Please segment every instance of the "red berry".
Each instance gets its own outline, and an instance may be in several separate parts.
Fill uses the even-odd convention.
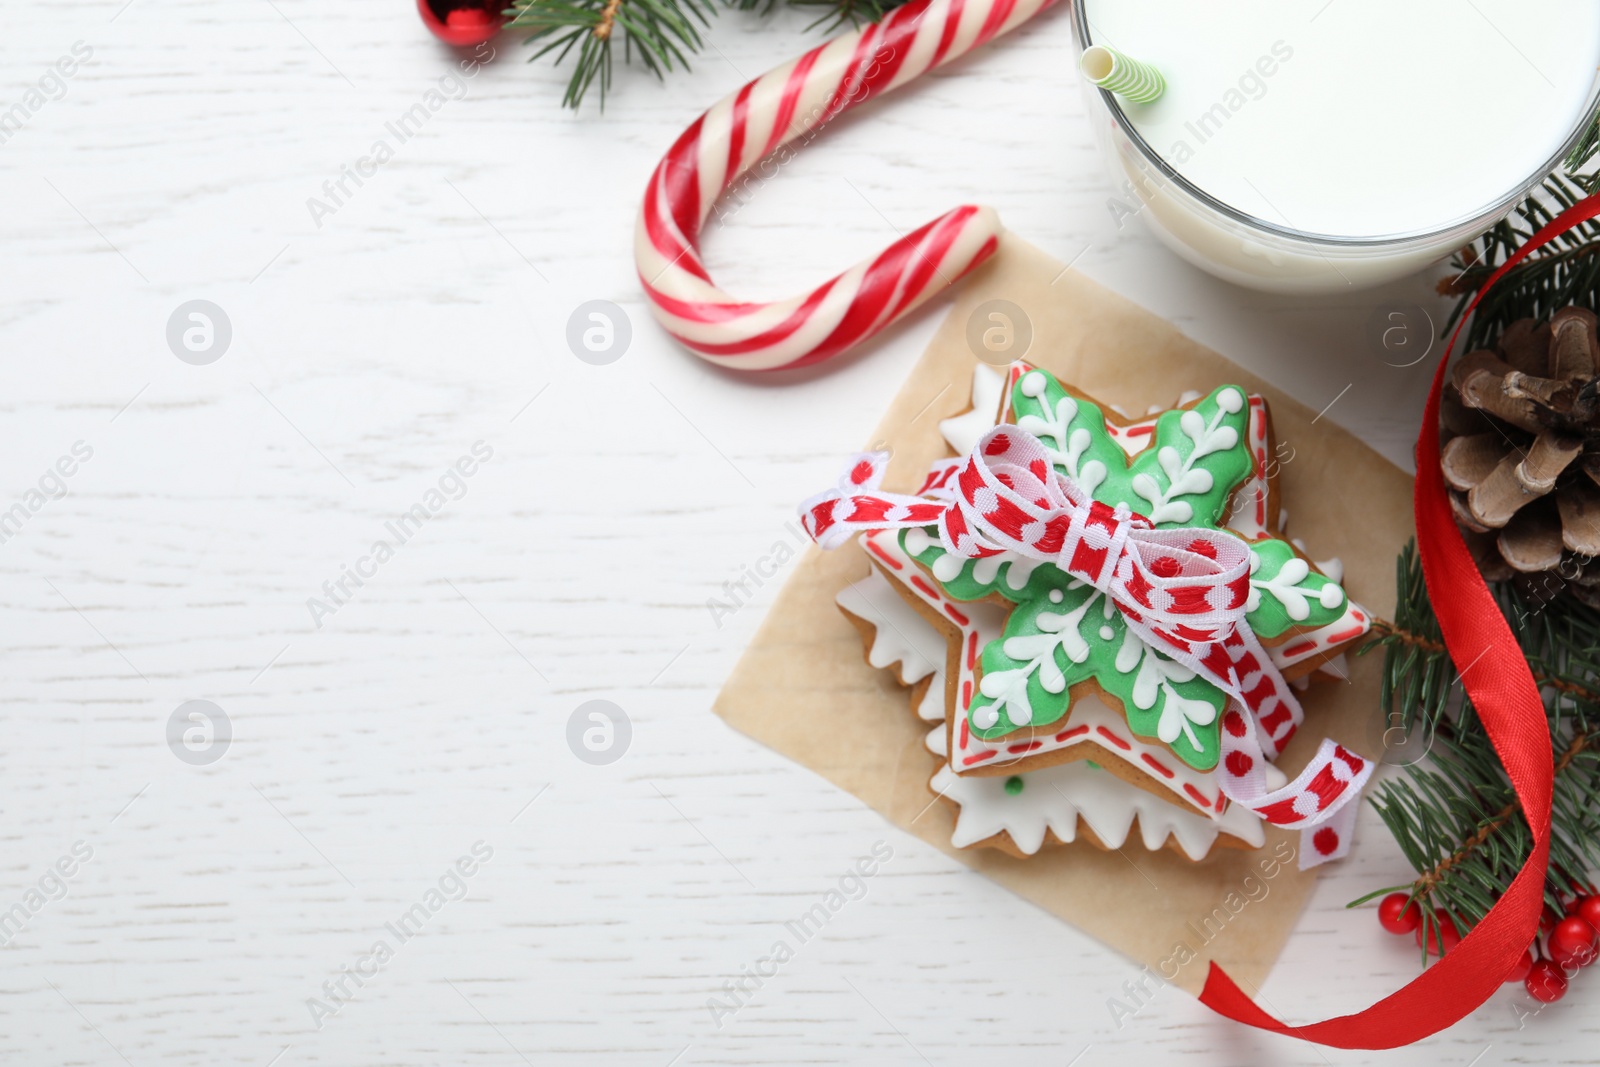
[[[1569,914],[1583,919],[1596,929],[1600,931],[1600,896],[1591,895],[1582,897],[1575,901],[1569,910]]]
[[[1401,891],[1387,895],[1380,903],[1378,917],[1381,926],[1390,933],[1400,935],[1411,932],[1417,928],[1421,920],[1420,911],[1409,895]]]
[[[1548,960],[1539,960],[1533,964],[1524,981],[1527,992],[1536,999],[1544,1003],[1552,1003],[1561,999],[1566,994],[1568,983],[1567,978],[1555,964]]]
[[[1427,950],[1429,954],[1441,956],[1458,944],[1461,937],[1455,923],[1449,913],[1441,911],[1436,914],[1436,921],[1431,927],[1427,924],[1420,924],[1415,930],[1415,938],[1419,946],[1423,945],[1425,929],[1427,933]]]
[[[1548,948],[1552,960],[1564,970],[1571,970],[1595,962],[1597,947],[1597,936],[1595,928],[1584,919],[1576,916],[1569,916],[1556,924],[1548,937]]]
[[[1511,969],[1511,973],[1505,976],[1507,982],[1519,982],[1528,976],[1528,972],[1533,970],[1533,949],[1525,947],[1522,951],[1522,958],[1517,961],[1517,965]]]

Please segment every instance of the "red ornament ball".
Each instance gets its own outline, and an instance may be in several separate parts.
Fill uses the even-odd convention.
[[[1400,935],[1411,932],[1419,926],[1421,919],[1420,911],[1407,893],[1397,892],[1388,895],[1379,903],[1378,918],[1381,926],[1390,933]]]
[[[1436,914],[1436,923],[1430,928],[1420,922],[1415,931],[1415,938],[1419,946],[1423,945],[1425,929],[1427,932],[1427,952],[1432,955],[1442,956],[1459,943],[1461,936],[1455,923],[1449,913],[1441,911]]]
[[[1597,930],[1600,930],[1600,896],[1591,895],[1577,899],[1569,909],[1568,914],[1582,918]]]
[[[1556,923],[1548,938],[1548,947],[1551,958],[1559,966],[1567,971],[1595,962],[1597,950],[1597,936],[1595,928],[1581,917],[1569,916]]]
[[[1535,962],[1531,948],[1524,952],[1515,966],[1505,979],[1507,983],[1524,981],[1529,975]]]
[[[486,42],[495,36],[507,21],[502,9],[509,5],[509,0],[418,0],[419,13],[424,23],[435,36],[449,44],[460,47],[470,47]]]
[[[1533,964],[1524,981],[1525,988],[1532,997],[1544,1003],[1552,1003],[1558,1001],[1565,995],[1568,985],[1567,978],[1555,964],[1548,960],[1539,960]]]

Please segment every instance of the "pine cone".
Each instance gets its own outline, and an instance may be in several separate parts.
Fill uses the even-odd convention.
[[[1543,323],[1523,319],[1507,328],[1493,350],[1472,351],[1458,361],[1442,404],[1442,469],[1457,519],[1484,574],[1491,580],[1513,579],[1538,601],[1566,592],[1600,607],[1600,376],[1600,345],[1595,314],[1570,306]]]

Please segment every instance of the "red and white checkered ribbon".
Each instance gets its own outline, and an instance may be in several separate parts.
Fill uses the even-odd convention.
[[[1092,499],[1071,478],[1054,469],[1041,442],[1013,425],[1004,425],[987,432],[968,456],[935,463],[917,497],[880,492],[888,458],[885,452],[855,456],[838,487],[804,502],[800,518],[809,535],[824,549],[835,548],[865,531],[937,526],[943,549],[961,558],[977,558],[1007,551],[1049,562],[1106,595],[1144,641],[1218,687],[1229,697],[1222,719],[1218,781],[1221,792],[1274,825],[1306,831],[1300,858],[1302,868],[1339,857],[1348,850],[1359,793],[1373,770],[1370,762],[1326,738],[1302,773],[1280,789],[1268,790],[1265,771],[1304,717],[1298,701],[1245,620],[1251,557],[1245,542],[1230,533],[1206,528],[1158,528],[1123,504],[1113,507]]]

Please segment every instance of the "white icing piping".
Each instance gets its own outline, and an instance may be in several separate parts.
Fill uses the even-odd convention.
[[[967,412],[941,421],[939,425],[942,436],[956,455],[966,455],[975,447],[979,438],[998,422],[1006,377],[1002,373],[980,362],[974,368],[972,386],[972,408]]]
[[[971,410],[940,422],[940,429],[946,443],[956,455],[964,455],[970,452],[982,435],[998,423],[1009,398],[1003,395],[1007,377],[982,363],[974,367]],[[1106,428],[1112,439],[1131,457],[1143,450],[1150,442],[1156,421],[1154,416],[1164,409],[1153,409],[1148,418],[1123,426],[1107,421]],[[1198,399],[1202,394],[1191,391],[1180,396],[1179,405]]]
[[[953,713],[955,748],[947,757],[953,770],[999,765],[1087,743],[1125,762],[1172,792],[1175,802],[1212,818],[1225,803],[1215,783],[1215,771],[1201,771],[1182,762],[1164,745],[1146,743],[1130,731],[1125,718],[1096,697],[1086,695],[1073,701],[1066,721],[1055,726],[1051,733],[1022,740],[986,741],[971,734],[961,694],[972,692],[975,683],[974,654],[1002,632],[1005,611],[996,605],[980,601],[960,603],[959,610],[969,621],[962,625],[956,700],[960,708],[944,710]],[[888,572],[898,581],[921,573],[892,533],[866,535],[863,539],[877,558],[901,564],[901,569]],[[905,580],[905,587],[925,603],[949,617],[943,598]],[[907,612],[930,634],[937,636],[937,631],[912,609]],[[942,686],[945,676],[941,669],[935,683]],[[878,572],[886,590],[888,579]]]
[[[1029,755],[1083,742],[1099,727],[1119,731],[1128,751],[1097,742],[1102,750],[1124,759],[1183,798],[1181,806],[1079,760],[1014,776],[958,775],[950,761],[1009,746],[973,738],[962,720],[957,753],[946,752],[946,660],[947,640],[896,593],[876,566],[872,575],[838,594],[841,606],[874,625],[875,636],[867,657],[874,666],[900,665],[899,680],[908,685],[927,679],[928,687],[916,710],[922,720],[941,723],[926,737],[927,748],[945,759],[931,780],[932,789],[960,804],[952,844],[963,848],[1005,831],[1026,855],[1038,851],[1048,830],[1064,841],[1074,841],[1079,817],[1107,847],[1122,848],[1137,816],[1144,845],[1154,851],[1174,837],[1185,854],[1197,860],[1205,856],[1223,831],[1253,847],[1264,845],[1263,822],[1243,805],[1224,805],[1223,813],[1197,811],[1195,800],[1183,792],[1179,773],[1198,789],[1215,776],[1169,758],[1170,780],[1149,773],[1137,760],[1144,751],[1157,758],[1167,749],[1154,751],[1126,730],[1126,721],[1097,699],[1079,699],[1059,735],[1086,724],[1092,729],[1057,743],[1054,735],[1030,749]],[[911,591],[962,630],[957,694],[973,682],[974,651],[999,635],[1006,611],[983,601],[954,605],[908,581],[915,567],[892,534],[863,538],[903,567],[890,572]],[[1255,470],[1230,501],[1229,528],[1251,540],[1266,532],[1268,491],[1267,418],[1263,398],[1251,394],[1248,436]],[[957,455],[967,453],[1008,407],[1007,376],[981,364],[974,368],[971,411],[940,422],[943,438]],[[1280,668],[1304,661],[1349,638],[1349,629],[1371,625],[1367,614],[1348,598],[1340,620],[1268,650]],[[1154,417],[1126,426],[1106,425],[1112,437],[1130,457],[1149,444]],[[1023,585],[1036,562],[995,558],[984,563],[992,569],[1011,562],[1008,584]],[[1317,568],[1339,582],[1343,566],[1335,559]],[[1286,778],[1276,767],[1268,767],[1269,788],[1278,788]],[[935,574],[944,582],[959,574],[959,561],[944,574]],[[1010,794],[1005,784],[1020,778],[1022,791]],[[1189,391],[1179,398],[1179,406],[1200,396]],[[1032,367],[1019,363],[1009,373],[1019,375]],[[1287,514],[1280,514],[1280,531],[1287,525]],[[951,607],[968,621],[952,618]]]
[[[902,685],[912,686],[938,670],[946,655],[946,642],[875,570],[869,577],[844,588],[836,596],[836,603],[847,612],[872,624],[876,632],[868,650],[868,663],[875,668],[884,669],[899,664],[898,677]]]
[[[1021,792],[1008,793],[1006,777],[959,777],[942,764],[930,782],[930,788],[960,804],[951,844],[965,848],[1005,831],[1023,854],[1034,854],[1043,846],[1047,830],[1066,843],[1075,840],[1080,817],[1107,848],[1121,848],[1127,843],[1134,821],[1139,820],[1141,842],[1152,852],[1164,847],[1169,837],[1175,838],[1182,852],[1193,860],[1204,859],[1223,831],[1255,848],[1264,845],[1264,823],[1243,805],[1234,805],[1217,821],[1179,807],[1081,760],[1020,775]]]
[[[1020,850],[1031,855],[1042,846],[1048,828],[1064,841],[1075,839],[1077,819],[1082,816],[1099,839],[1111,847],[1124,847],[1135,818],[1139,820],[1141,841],[1150,851],[1164,847],[1169,838],[1175,838],[1184,853],[1197,861],[1209,852],[1221,830],[1256,848],[1264,842],[1261,820],[1243,806],[1230,806],[1219,818],[1170,803],[1105,771],[1077,762],[1015,776],[1023,781],[1022,791],[1015,794],[1006,792],[1007,776],[955,776],[946,762],[946,687],[943,667],[925,676],[930,683],[917,712],[924,720],[938,723],[925,737],[929,751],[942,758],[932,788],[958,802],[960,809],[951,843],[961,848],[1005,831]],[[914,647],[927,638],[943,640],[934,628],[903,601],[876,568],[873,574],[849,588],[855,593],[838,597],[875,628],[875,641],[886,642],[886,650],[869,654],[869,659],[905,663],[890,650]],[[1097,719],[1094,725],[1117,726],[1110,710],[1100,701],[1084,699],[1075,703],[1075,713],[1086,712]],[[899,632],[876,613],[876,607],[899,601],[907,613],[899,618]]]
[[[1366,611],[1346,596],[1345,609],[1338,620],[1316,629],[1295,634],[1283,643],[1267,647],[1268,655],[1281,670],[1326,654],[1329,649],[1344,644],[1365,633],[1370,629],[1371,621]]]

